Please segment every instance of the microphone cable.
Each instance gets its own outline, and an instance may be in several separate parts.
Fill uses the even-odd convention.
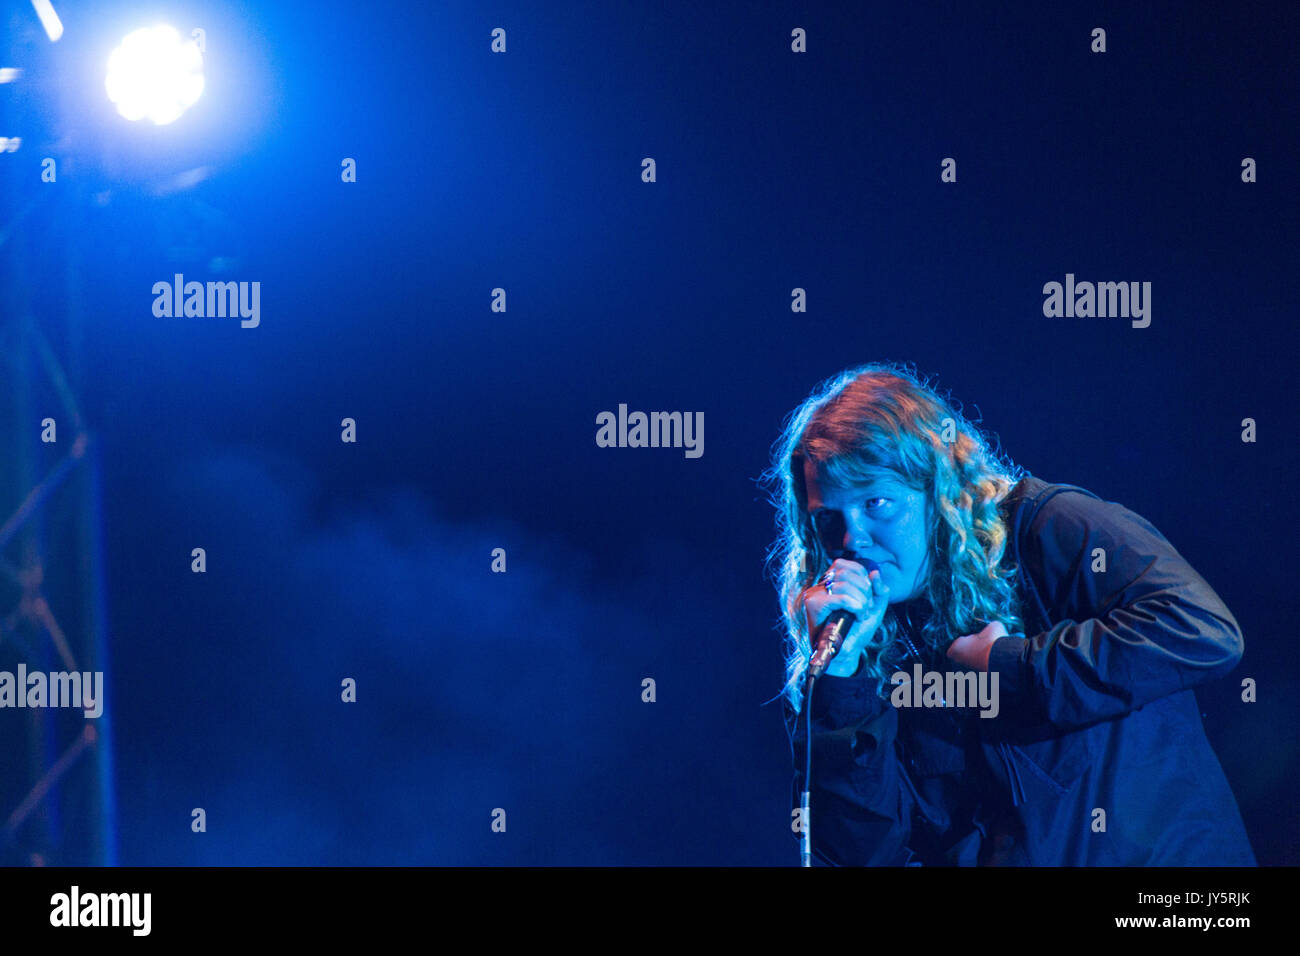
[[[804,785],[801,796],[800,807],[801,836],[800,851],[801,867],[811,867],[812,850],[811,841],[810,798],[812,771],[812,756],[813,740],[811,712],[813,691],[818,677],[814,675],[808,677],[805,684],[804,699],[805,728],[806,734],[805,771]]]

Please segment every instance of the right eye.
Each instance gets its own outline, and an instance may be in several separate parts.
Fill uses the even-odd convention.
[[[814,531],[824,551],[829,554],[842,548],[846,529],[843,516],[839,511],[827,510],[822,510],[813,515],[813,525]]]

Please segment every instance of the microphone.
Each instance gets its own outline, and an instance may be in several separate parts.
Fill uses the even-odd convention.
[[[832,612],[819,631],[815,650],[810,659],[806,675],[809,680],[819,678],[838,652],[844,640],[856,622],[856,614],[841,607]],[[861,562],[868,573],[879,568],[878,564],[869,558]],[[844,552],[842,556],[850,560],[855,559],[855,552]]]

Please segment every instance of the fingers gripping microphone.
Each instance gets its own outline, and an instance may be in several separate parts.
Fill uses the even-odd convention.
[[[816,649],[811,657],[807,673],[808,678],[813,679],[820,677],[839,650],[845,638],[856,621],[856,614],[844,609],[836,609],[830,616],[820,630]]]
[[[832,612],[819,631],[814,652],[811,657],[807,671],[807,679],[813,679],[820,677],[838,652],[845,638],[858,620],[853,612],[841,608]],[[869,559],[861,562],[869,575],[872,570],[878,570],[878,565]],[[851,561],[854,557],[853,552],[847,552],[843,555]]]

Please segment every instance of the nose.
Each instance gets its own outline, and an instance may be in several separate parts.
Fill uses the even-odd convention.
[[[824,549],[828,552],[838,552],[852,560],[854,555],[865,552],[872,547],[874,537],[871,531],[871,520],[856,509],[847,515],[837,511],[824,511],[814,522],[815,529]]]
[[[845,531],[843,543],[843,549],[850,551],[854,551],[860,554],[869,550],[874,542],[869,520],[856,514],[848,514],[845,520]]]

